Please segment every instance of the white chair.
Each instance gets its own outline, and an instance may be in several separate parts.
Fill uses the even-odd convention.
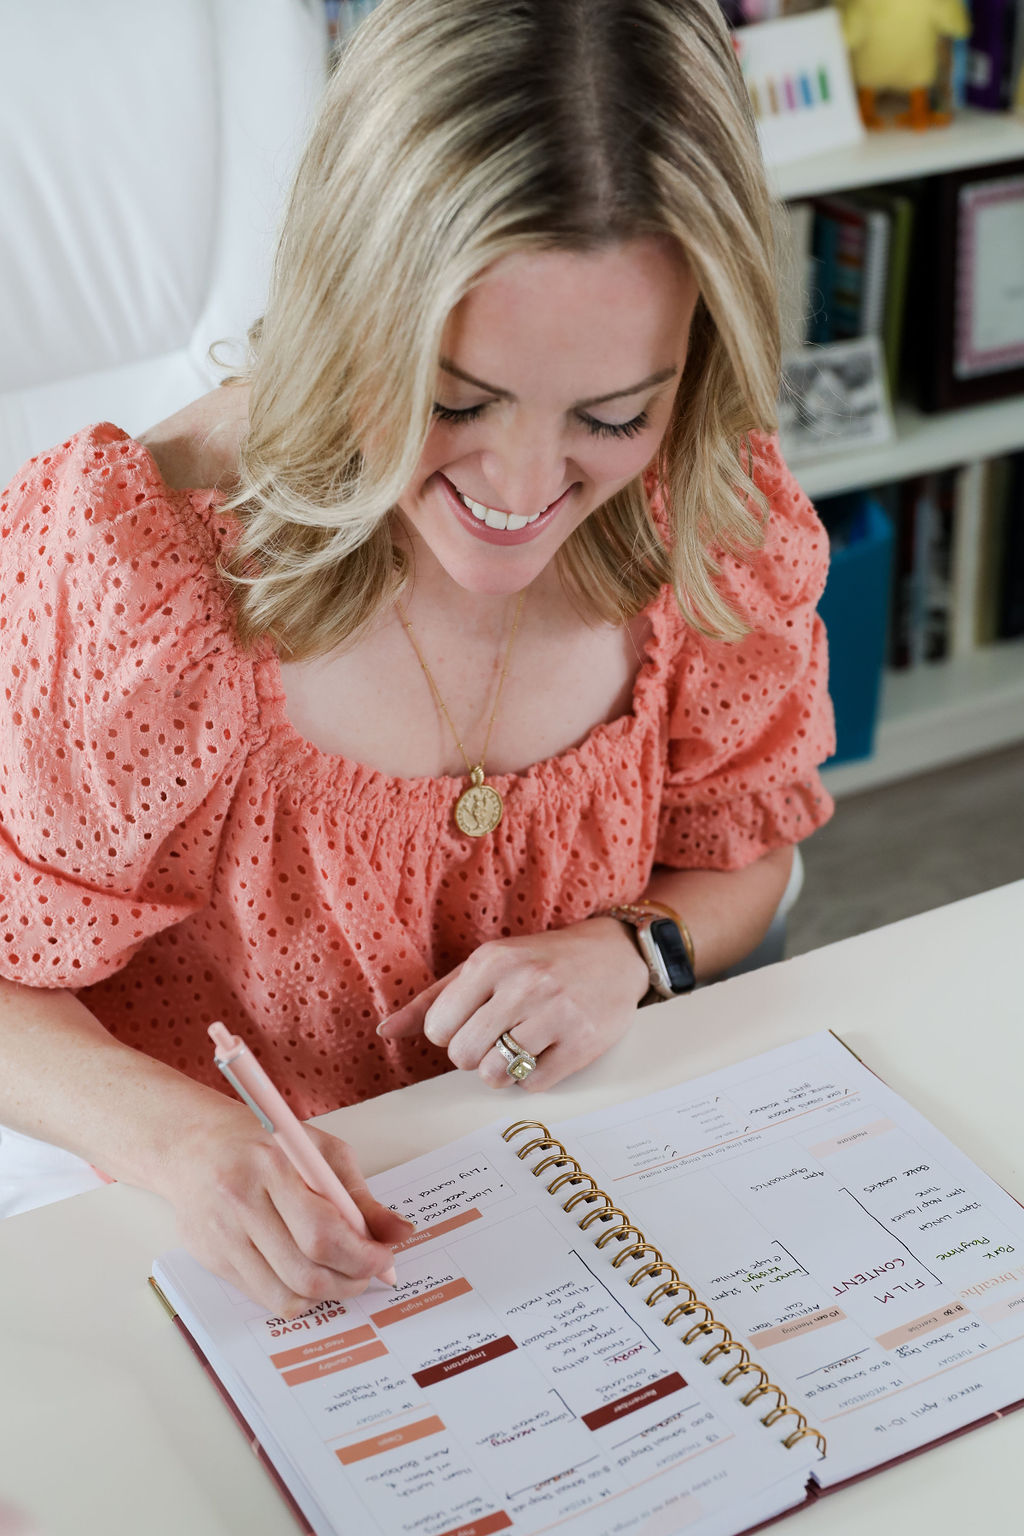
[[[221,337],[242,337],[261,310],[283,197],[325,78],[325,31],[322,0],[47,0],[42,4],[0,0],[0,198],[0,487],[29,456],[95,421],[109,419],[130,433],[141,432],[217,384],[206,349]]]
[[[804,865],[800,849],[798,844],[794,847],[791,873],[787,885],[771,923],[763,939],[755,949],[726,973],[726,978],[737,976],[765,965],[781,961],[784,957],[788,915],[802,891],[805,875]]]
[[[216,385],[219,375],[206,356],[210,344],[222,338],[242,338],[262,309],[276,232],[288,184],[322,89],[326,66],[323,0],[49,0],[45,3],[0,0],[0,199],[0,487],[27,458],[95,421],[108,420],[138,434]],[[92,1187],[100,1181],[81,1159],[0,1127],[0,1215],[12,1214]]]

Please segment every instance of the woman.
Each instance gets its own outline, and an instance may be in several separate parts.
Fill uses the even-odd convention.
[[[0,965],[5,976],[0,1119],[169,1198],[186,1242],[204,1263],[280,1314],[363,1289],[407,1229],[369,1196],[345,1144],[321,1134],[319,1144],[364,1208],[372,1236],[361,1240],[285,1164],[246,1110],[219,1092],[205,1028],[216,1017],[245,1035],[303,1116],[457,1066],[498,1087],[536,1062],[524,1086],[543,1090],[587,1064],[632,1028],[653,976],[626,904],[663,903],[677,948],[671,990],[723,970],[759,942],[787,882],[792,845],[830,814],[815,768],[832,747],[822,632],[813,610],[824,580],[826,540],[772,441],[779,352],[767,202],[750,109],[715,0],[384,0],[342,59],[299,172],[266,309],[245,375],[136,440],[105,422],[27,464],[5,496],[4,665],[13,678],[3,758]]]

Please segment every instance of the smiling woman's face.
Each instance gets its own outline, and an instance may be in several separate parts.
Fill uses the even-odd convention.
[[[436,388],[435,418],[414,478],[398,502],[414,544],[424,543],[453,581],[471,593],[510,594],[529,586],[582,521],[642,471],[651,460],[668,425],[699,289],[678,249],[667,239],[650,237],[583,255],[560,252],[515,255],[496,263],[454,310],[446,328]]]

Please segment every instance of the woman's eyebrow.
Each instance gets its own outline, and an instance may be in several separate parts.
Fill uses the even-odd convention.
[[[653,374],[633,386],[575,402],[573,409],[589,407],[638,393],[670,379],[678,373],[677,365],[671,365]],[[467,373],[455,365],[450,359],[440,358],[439,365],[441,370],[461,380],[477,387],[500,398],[515,403],[517,399],[511,392],[485,382]]]

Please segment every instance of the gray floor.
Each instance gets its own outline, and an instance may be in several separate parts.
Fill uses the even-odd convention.
[[[1024,877],[1024,747],[1017,747],[837,801],[834,819],[802,845],[806,874],[804,890],[789,918],[786,951],[788,957]]]

